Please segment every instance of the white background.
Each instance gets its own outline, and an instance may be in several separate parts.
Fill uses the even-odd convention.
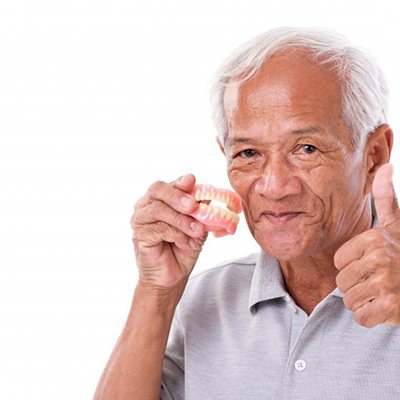
[[[399,129],[400,81],[400,28],[394,2],[337,1],[202,1],[39,0],[33,1],[2,1],[0,7],[0,394],[0,399],[90,399],[127,315],[137,276],[131,242],[129,221],[134,203],[152,182],[159,179],[169,181],[187,172],[195,173],[199,181],[228,188],[224,160],[214,141],[216,133],[210,119],[209,88],[213,73],[220,63],[237,45],[270,28],[282,25],[319,26],[336,29],[349,37],[353,43],[369,48],[377,57],[386,74],[391,90],[391,123],[396,133]],[[200,270],[225,259],[257,250],[242,221],[237,235],[216,240],[211,236],[196,268]],[[400,170],[399,145],[396,138],[392,163]]]

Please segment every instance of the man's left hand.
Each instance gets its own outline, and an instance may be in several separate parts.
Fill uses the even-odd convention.
[[[354,312],[354,318],[357,323],[365,327],[373,327],[379,324],[400,326],[400,210],[397,202],[392,183],[393,167],[389,164],[384,164],[377,172],[372,185],[372,190],[378,222],[378,227],[366,231],[354,237],[339,248],[334,257],[335,266],[340,271],[336,278],[337,287],[344,293],[344,303],[346,307]]]

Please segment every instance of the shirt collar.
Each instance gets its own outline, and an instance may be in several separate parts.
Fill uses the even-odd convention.
[[[284,283],[280,267],[278,260],[271,257],[261,251],[257,260],[251,283],[249,299],[249,307],[251,312],[253,312],[257,303],[278,298],[287,296],[287,292]]]
[[[286,289],[278,260],[271,257],[262,251],[261,251],[258,258],[253,275],[251,285],[249,299],[249,308],[252,313],[255,311],[255,307],[258,303],[278,298],[288,298],[288,294]],[[371,228],[375,228],[378,224],[374,205],[372,202],[372,224]],[[330,296],[333,296],[343,298],[344,294],[337,287],[331,292]]]

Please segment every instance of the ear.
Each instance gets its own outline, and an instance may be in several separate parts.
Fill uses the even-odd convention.
[[[390,156],[393,144],[393,134],[392,130],[388,124],[382,124],[375,129],[368,137],[364,152],[366,159],[366,169],[367,177],[366,181],[365,194],[371,193],[372,188],[372,183],[378,169],[384,164],[388,163],[390,159]]]
[[[218,136],[217,135],[216,140],[222,153],[225,155],[225,149]]]

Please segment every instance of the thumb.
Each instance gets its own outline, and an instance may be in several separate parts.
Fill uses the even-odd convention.
[[[182,176],[173,182],[170,182],[174,185],[173,186],[181,190],[186,192],[190,192],[193,188],[196,182],[196,177],[192,174],[187,174]]]
[[[394,191],[392,179],[393,173],[393,166],[389,162],[380,167],[376,173],[372,186],[372,192],[374,200],[376,212],[379,224],[382,227],[387,226],[395,222],[398,217],[397,212],[398,214],[399,209]]]

